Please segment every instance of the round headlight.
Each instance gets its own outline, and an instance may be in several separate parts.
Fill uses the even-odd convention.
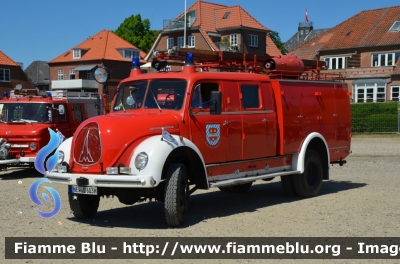
[[[144,152],[142,152],[138,154],[135,159],[135,165],[138,170],[141,170],[145,168],[147,164],[148,160],[148,155]]]
[[[35,151],[37,148],[37,144],[34,142],[33,142],[29,144],[29,148],[31,151]]]
[[[58,159],[57,163],[60,164],[64,161],[64,152],[60,150],[59,152],[58,150],[59,156],[58,154]]]

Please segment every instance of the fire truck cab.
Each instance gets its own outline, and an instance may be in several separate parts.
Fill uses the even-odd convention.
[[[66,138],[72,137],[75,130],[84,120],[103,113],[103,107],[98,94],[86,92],[78,92],[52,91],[39,93],[37,89],[22,89],[18,90],[13,90],[10,94],[6,93],[0,101],[0,169],[4,169],[8,166],[20,166],[24,165],[33,166],[38,151],[49,142],[50,137],[48,129],[58,130]]]
[[[77,218],[89,218],[96,214],[101,196],[116,195],[121,203],[129,205],[147,198],[164,202],[165,219],[169,226],[179,226],[183,223],[189,202],[189,196],[197,189],[206,189],[216,187],[225,192],[246,192],[256,180],[268,181],[280,175],[283,188],[289,193],[303,197],[313,197],[319,193],[323,180],[329,179],[329,164],[343,164],[350,151],[351,127],[349,97],[347,84],[334,78],[327,78],[316,72],[308,74],[303,69],[287,72],[282,71],[282,61],[300,63],[296,57],[277,58],[264,62],[261,74],[255,73],[261,66],[244,64],[240,65],[226,64],[218,69],[227,69],[231,72],[212,71],[216,63],[194,63],[190,53],[181,72],[161,72],[142,74],[135,59],[130,77],[121,82],[114,98],[110,113],[84,121],[78,128],[76,133],[59,147],[61,157],[56,168],[45,176],[54,182],[67,185],[71,209]],[[153,59],[153,66],[165,65],[164,60]]]

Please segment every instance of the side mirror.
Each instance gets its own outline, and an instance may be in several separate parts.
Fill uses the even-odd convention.
[[[59,104],[58,111],[60,115],[64,115],[65,113],[65,109],[64,105],[60,105]]]
[[[221,92],[219,91],[211,91],[211,94],[210,99],[211,97],[210,104],[211,102],[210,110],[210,114],[214,115],[218,115],[221,114],[222,104],[222,99]]]
[[[93,75],[95,79],[98,83],[105,84],[110,78],[110,71],[108,68],[101,66],[96,66],[92,71]]]

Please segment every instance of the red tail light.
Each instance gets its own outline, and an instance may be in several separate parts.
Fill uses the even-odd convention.
[[[84,126],[79,132],[75,140],[74,145],[74,159],[77,164],[84,166],[91,166],[96,164],[100,161],[101,157],[101,142],[99,130],[99,127],[97,123],[92,122]]]

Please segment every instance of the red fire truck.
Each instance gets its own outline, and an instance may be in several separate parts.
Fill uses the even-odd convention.
[[[165,218],[168,226],[179,226],[183,223],[189,202],[189,196],[197,189],[207,189],[216,187],[225,192],[246,192],[256,180],[269,180],[280,175],[283,188],[289,193],[304,197],[313,197],[319,193],[323,180],[329,179],[329,164],[343,165],[350,152],[351,126],[348,86],[337,76],[327,76],[320,73],[322,62],[314,62],[314,67],[294,56],[285,56],[267,59],[260,64],[259,60],[246,61],[245,55],[240,62],[224,59],[222,53],[215,62],[208,58],[194,61],[192,53],[185,58],[165,53],[153,59],[152,65],[161,71],[153,73],[142,74],[138,60],[134,58],[131,75],[120,83],[113,101],[110,113],[84,121],[78,128],[76,133],[59,147],[60,158],[55,169],[45,176],[54,182],[67,185],[70,206],[76,218],[89,218],[96,214],[101,196],[116,195],[121,203],[129,205],[144,199],[155,199],[164,203]],[[162,71],[167,64],[186,60],[180,72]],[[108,72],[99,68],[95,75],[99,77]]]
[[[24,165],[33,166],[38,151],[49,142],[50,136],[48,128],[57,130],[67,138],[72,136],[76,128],[86,119],[103,113],[103,104],[98,94],[85,92],[70,92],[56,91],[44,92],[40,95],[37,89],[18,89],[5,94],[0,101],[0,170],[4,169],[8,166],[22,166]]]

